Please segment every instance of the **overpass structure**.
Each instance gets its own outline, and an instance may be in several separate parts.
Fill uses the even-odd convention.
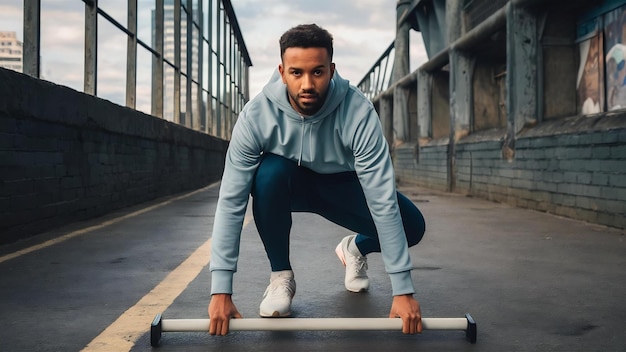
[[[591,1],[479,0],[399,0],[397,4],[397,37],[358,85],[376,105],[393,152],[398,181],[486,199],[623,229],[626,225],[626,73],[622,53],[626,53],[626,2],[618,0]],[[409,70],[410,30],[420,30],[429,60],[413,71]]]

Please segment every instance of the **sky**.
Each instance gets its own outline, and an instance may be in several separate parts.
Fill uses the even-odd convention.
[[[231,0],[247,48],[253,65],[250,69],[250,89],[251,97],[258,94],[280,62],[279,38],[287,30],[299,24],[315,23],[328,30],[334,37],[334,59],[338,72],[354,85],[358,84],[395,37],[396,7],[397,0],[325,0],[303,1],[265,0]],[[42,69],[43,78],[82,91],[83,61],[82,47],[84,22],[84,3],[79,0],[46,0],[41,3],[42,17],[41,21]],[[103,36],[99,40],[98,84],[99,88],[98,95],[118,103],[124,103],[113,88],[124,86],[125,62],[119,62],[119,55],[107,55],[119,51],[124,51],[126,46],[125,36],[119,34]],[[0,0],[0,30],[18,31],[18,39],[22,41],[22,5],[24,0]],[[427,60],[419,32],[411,31],[411,72]],[[125,12],[127,0],[100,0],[99,5],[121,23],[126,23]],[[138,69],[138,92],[145,92],[144,96],[149,96],[149,84],[140,87],[143,77],[149,80],[150,74],[148,66]],[[142,13],[149,13],[154,0],[139,0],[140,22]],[[149,43],[149,23],[139,23],[139,28],[148,28],[139,34],[139,38]],[[149,62],[150,53],[139,51],[139,62]],[[107,33],[106,24],[101,24],[100,33]],[[80,43],[75,46],[68,43]]]
[[[255,95],[267,81],[280,62],[279,38],[285,31],[299,24],[308,23],[315,23],[329,31],[334,36],[334,55],[333,59],[340,74],[354,85],[357,85],[395,38],[396,24],[396,0],[325,0],[303,1],[263,0],[231,0],[253,64],[250,74],[251,95]],[[415,70],[427,60],[419,32],[411,31],[411,70]]]

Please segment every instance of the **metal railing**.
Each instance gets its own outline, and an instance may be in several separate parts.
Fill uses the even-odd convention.
[[[83,70],[75,73],[72,77],[82,75],[82,87],[78,86],[80,78],[73,80],[70,87],[173,122],[226,139],[230,138],[230,130],[243,106],[249,99],[249,79],[248,68],[252,65],[230,0],[83,0],[84,10],[82,14],[75,0],[58,0],[54,4],[35,0],[23,0],[23,33],[24,37],[23,72],[33,77],[47,79],[60,84],[53,78],[66,79],[54,74],[42,74],[41,59],[50,53],[41,49],[42,20],[46,21],[63,6],[68,7],[67,22],[74,20],[72,29],[84,32],[84,40],[77,36],[71,45],[72,51],[82,50]],[[62,55],[58,51],[50,56],[62,56],[61,60],[68,60],[70,66],[76,66],[76,56]]]
[[[395,40],[389,46],[366,74],[363,79],[359,82],[357,86],[365,95],[368,99],[373,100],[380,93],[386,90],[390,85],[392,77],[393,63],[395,51],[394,49],[395,45]]]

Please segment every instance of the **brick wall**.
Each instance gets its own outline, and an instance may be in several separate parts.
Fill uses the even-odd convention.
[[[71,222],[88,219],[108,213],[114,210],[176,193],[199,188],[219,180],[222,173],[227,142],[77,91],[0,68],[0,243],[15,241]]]
[[[433,145],[424,146],[417,151],[415,144],[406,144],[394,151],[394,168],[396,173],[396,177],[401,183],[414,184],[442,191],[447,190],[447,144],[442,144],[438,145],[434,143]]]
[[[568,118],[545,122],[522,133],[515,141],[515,156],[510,162],[502,157],[502,133],[472,134],[456,144],[455,167],[455,187],[453,191],[513,205],[618,228],[626,228],[626,113]],[[432,147],[427,145],[420,148],[418,159],[408,162],[408,155],[411,148],[398,148],[395,152],[397,175],[400,182],[410,183],[429,187],[442,178],[440,169],[433,172]],[[446,159],[445,149],[440,149],[437,158]]]

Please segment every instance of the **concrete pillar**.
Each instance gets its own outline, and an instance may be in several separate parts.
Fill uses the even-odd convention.
[[[448,148],[448,169],[447,173],[448,191],[454,191],[456,183],[455,148],[457,141],[461,138],[469,134],[471,118],[473,109],[472,104],[472,76],[475,59],[460,51],[453,48],[450,51],[450,132]]]
[[[507,133],[503,147],[503,158],[510,160],[514,157],[514,151],[515,135],[525,127],[536,124],[538,106],[537,102],[538,92],[538,62],[537,58],[538,48],[537,16],[525,8],[513,5],[508,7],[507,16],[507,69],[506,84],[507,94],[506,98],[507,104]]]
[[[394,146],[396,146],[409,141],[410,140],[409,131],[410,133],[409,122],[409,104],[408,100],[409,94],[408,88],[395,86],[393,94],[393,126]]]
[[[428,57],[432,59],[436,55],[445,49],[449,45],[447,31],[449,21],[446,21],[446,0],[439,0],[419,6],[415,12],[415,18],[417,19],[419,30],[422,34],[424,44]]]
[[[450,60],[450,135],[447,154],[448,162],[447,179],[448,191],[454,191],[456,181],[455,172],[455,143],[457,139],[458,133],[464,130],[469,131],[469,113],[471,84],[468,59],[459,52],[451,49],[449,50]],[[463,0],[446,0],[446,11],[447,37],[448,43],[453,43],[462,36],[463,32],[462,15]]]
[[[411,28],[409,21],[405,21],[401,24],[398,22],[411,3],[411,0],[398,0],[397,5],[397,20],[395,46],[394,64],[392,74],[392,82],[395,83],[410,73],[409,61],[409,32]],[[409,122],[408,91],[403,88],[395,88],[393,94],[394,103],[393,104],[393,127],[394,137],[392,141],[393,145],[400,144],[409,140]]]
[[[450,106],[451,128],[451,140],[456,141],[469,133],[471,117],[473,111],[472,102],[472,75],[474,67],[475,59],[460,51],[456,50],[450,50]]]
[[[393,128],[392,113],[393,115],[392,108],[392,103],[391,99],[383,96],[379,101],[379,115],[384,135],[390,147],[393,145]]]
[[[431,126],[432,124],[432,78],[430,74],[424,70],[420,69],[417,73],[417,104],[418,126],[418,138],[421,140],[429,140],[432,136]]]
[[[446,0],[446,16],[447,36],[448,44],[453,43],[462,36],[463,32],[462,13],[463,4],[464,0]]]

